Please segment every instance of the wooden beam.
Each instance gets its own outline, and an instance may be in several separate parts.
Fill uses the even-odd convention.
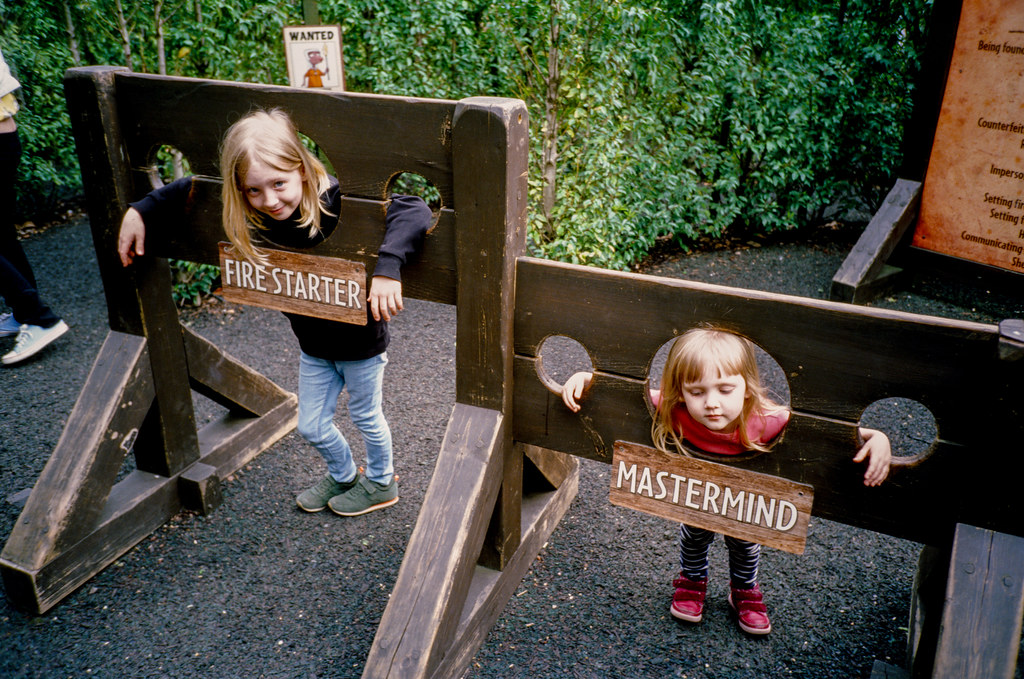
[[[876,297],[892,283],[892,278],[900,272],[885,263],[916,221],[919,208],[922,183],[905,179],[898,179],[834,277],[829,297],[837,301],[864,303]]]
[[[501,447],[506,425],[502,413],[457,403],[450,418],[435,469],[393,589],[365,665],[363,678],[388,677],[399,679],[430,676],[455,639],[456,629],[501,480],[505,455],[509,452]]]
[[[111,331],[104,342],[82,389],[89,397],[77,401],[53,453],[47,462],[3,550],[2,558],[5,564],[30,571],[37,571],[56,554],[78,543],[95,529],[117,475],[131,449],[140,425],[154,397],[154,393],[145,338]]]
[[[1010,679],[1014,677],[1021,636],[1024,607],[1024,538],[960,524],[956,528],[941,626],[932,679],[959,679],[965,677],[984,677],[988,679]]]
[[[8,559],[6,550],[0,557],[0,566],[6,591],[12,602],[20,608],[39,614],[44,613],[96,574],[105,568],[181,510],[177,480],[146,472],[134,471],[114,486],[104,504],[96,526],[78,542],[55,554],[50,554],[45,562],[37,566],[26,566],[23,561]]]
[[[456,106],[452,127],[452,178],[458,217],[455,245],[458,272],[456,338],[456,401],[509,414],[512,402],[513,308],[515,297],[516,258],[525,251],[527,198],[528,116],[524,103],[518,100],[478,97],[461,100]],[[517,548],[521,534],[522,460],[512,449],[510,428],[505,428],[503,477],[485,549],[479,554],[486,565],[500,569]]]
[[[435,679],[462,676],[517,587],[567,511],[578,490],[579,474],[578,461],[571,458],[571,468],[554,491],[525,495],[522,504],[522,541],[501,572],[478,565],[475,570],[454,642],[431,676]]]
[[[193,389],[230,410],[237,415],[257,416],[266,414],[283,401],[294,395],[286,391],[264,376],[238,361],[207,340],[188,328],[182,326],[189,377]]]

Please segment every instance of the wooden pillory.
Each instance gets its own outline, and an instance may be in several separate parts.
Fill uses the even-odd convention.
[[[420,257],[404,269],[404,294],[456,306],[456,401],[415,528],[364,668],[364,677],[452,677],[463,671],[577,492],[578,457],[610,462],[614,441],[649,442],[650,413],[644,390],[652,358],[661,346],[698,321],[722,324],[745,333],[777,360],[788,378],[794,414],[784,441],[774,452],[737,463],[747,469],[814,486],[815,515],[927,544],[911,620],[908,665],[917,676],[1012,676],[1020,634],[1024,569],[1024,501],[1010,473],[1024,429],[1018,388],[1024,363],[1019,321],[986,325],[561,264],[523,257],[526,227],[527,117],[523,102],[508,99],[422,100],[142,75],[113,67],[69,70],[65,84],[82,166],[97,254],[110,311],[110,332],[58,444],[0,556],[6,591],[17,604],[42,613],[183,508],[212,512],[219,500],[219,482],[294,426],[295,398],[179,325],[171,297],[166,257],[216,264],[221,230],[215,148],[226,126],[255,106],[282,106],[331,161],[345,195],[340,229],[310,253],[358,261],[370,272],[383,231],[384,197],[391,178],[402,171],[420,174],[440,190],[442,209]],[[146,256],[126,271],[116,258],[116,235],[126,202],[148,191],[153,150],[166,144],[183,152],[197,175],[210,176],[188,222],[173,234],[148,234]],[[882,488],[864,489],[861,469],[851,463],[857,421],[867,405],[889,396],[917,400],[934,414],[940,436],[929,451],[899,464]],[[586,346],[597,374],[581,413],[571,414],[551,390],[540,357],[541,344],[550,336],[569,336]],[[196,431],[190,389],[198,390],[230,408],[224,419]],[[117,474],[126,451],[134,451],[137,469],[118,482]],[[966,414],[964,399],[985,403],[984,423]]]

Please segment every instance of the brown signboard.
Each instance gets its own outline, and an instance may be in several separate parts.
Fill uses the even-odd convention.
[[[922,195],[919,221],[914,230],[914,246],[1014,271],[1024,273],[1024,93],[1024,4],[1018,0],[964,0],[952,59]]]
[[[275,250],[263,250],[267,256],[265,263],[257,264],[236,256],[230,243],[222,242],[219,246],[223,296],[227,301],[361,325],[367,324],[366,299],[366,273],[363,264],[346,260]]]
[[[651,447],[616,440],[613,451],[610,497],[611,503],[663,518],[729,535],[796,554],[803,554],[813,498],[813,487],[772,476],[684,455],[666,453]]]

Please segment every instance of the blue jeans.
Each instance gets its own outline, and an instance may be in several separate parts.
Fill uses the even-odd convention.
[[[298,432],[320,452],[326,462],[330,475],[340,483],[351,481],[358,474],[349,445],[333,420],[341,390],[347,388],[349,393],[348,407],[350,418],[362,435],[366,449],[367,462],[365,474],[368,479],[383,484],[390,483],[393,473],[391,432],[382,410],[382,385],[384,368],[388,361],[386,352],[372,358],[358,361],[332,361],[313,357],[301,352],[298,397]]]

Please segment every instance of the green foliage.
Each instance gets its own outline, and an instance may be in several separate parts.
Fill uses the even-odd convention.
[[[177,306],[199,306],[203,300],[220,282],[220,267],[181,260],[169,260],[172,272],[172,296]]]
[[[931,5],[929,0],[439,0],[428,4],[398,0],[320,0],[321,20],[342,25],[346,87],[352,91],[452,99],[480,95],[520,97],[531,115],[530,244],[536,255],[625,270],[644,257],[656,240],[673,239],[685,246],[695,238],[740,228],[764,231],[793,228],[821,218],[850,199],[876,203],[894,179]],[[21,210],[29,214],[59,196],[81,190],[59,81],[72,59],[62,3],[30,0],[0,2],[0,45],[23,81],[25,112],[19,116],[26,152],[19,184]],[[286,84],[281,26],[301,23],[301,3],[245,3],[238,0],[166,0],[161,6],[168,74]],[[114,0],[68,0],[81,64],[126,64]],[[134,70],[158,71],[154,2],[123,2]],[[541,159],[546,151],[557,150],[556,199],[549,215],[541,208],[545,185]],[[183,272],[185,288],[199,278]]]

